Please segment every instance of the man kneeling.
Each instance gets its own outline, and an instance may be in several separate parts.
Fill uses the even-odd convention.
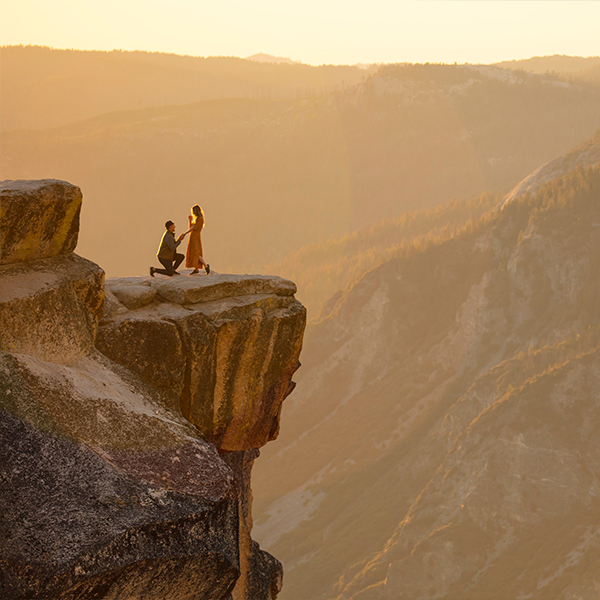
[[[180,275],[176,270],[185,258],[183,254],[176,253],[176,249],[184,238],[187,232],[181,234],[175,241],[175,224],[170,220],[165,223],[166,231],[163,235],[158,251],[157,256],[158,260],[165,268],[161,269],[150,267],[150,276],[154,277],[155,272],[169,276]]]

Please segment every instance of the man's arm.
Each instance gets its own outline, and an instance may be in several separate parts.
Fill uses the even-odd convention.
[[[173,235],[167,235],[165,239],[165,241],[169,249],[174,253],[177,247],[181,242],[182,238],[182,236],[176,241]]]

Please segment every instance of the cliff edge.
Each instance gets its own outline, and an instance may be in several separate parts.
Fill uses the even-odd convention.
[[[103,269],[73,253],[77,242],[82,191],[66,182],[48,181],[0,183],[0,563],[0,598],[62,599],[273,599],[282,587],[282,565],[252,541],[250,470],[261,446],[277,435],[282,401],[293,388],[291,378],[297,367],[306,317],[291,282],[275,277],[218,275],[208,277],[167,279],[133,278],[104,281]]]

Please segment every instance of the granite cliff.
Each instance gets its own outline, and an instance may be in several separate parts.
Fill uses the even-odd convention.
[[[82,197],[80,189],[62,181],[2,182],[0,193],[0,597],[7,600],[34,599],[274,600],[282,587],[282,564],[252,541],[251,469],[261,446],[277,436],[282,401],[293,389],[292,377],[298,366],[306,315],[291,282],[275,277],[219,275],[168,280],[145,277],[105,281],[101,267],[75,254]]]

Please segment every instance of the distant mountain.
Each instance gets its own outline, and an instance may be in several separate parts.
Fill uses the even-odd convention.
[[[423,240],[364,275],[330,302],[321,321],[308,327],[295,394],[284,405],[280,438],[264,450],[253,476],[255,505],[254,538],[284,561],[285,584],[281,600],[480,600],[524,598],[539,600],[595,597],[600,560],[597,550],[600,515],[600,446],[597,442],[600,408],[600,169],[574,164],[571,171],[471,223],[447,241]]]
[[[543,165],[525,178],[500,200],[496,194],[487,194],[470,201],[453,201],[428,210],[410,212],[397,219],[385,219],[374,225],[357,230],[342,237],[314,243],[290,254],[283,261],[266,266],[267,272],[283,274],[297,283],[302,299],[313,319],[318,317],[325,301],[335,295],[373,268],[396,255],[408,246],[420,243],[425,239],[439,241],[450,238],[469,221],[475,220],[494,207],[499,208],[521,197],[526,193],[534,195],[545,184],[566,174],[578,166],[586,167],[600,165],[600,129],[594,137],[570,152]]]
[[[312,319],[319,319],[322,312],[327,312],[327,306],[339,297],[344,289],[362,277],[366,272],[400,254],[409,246],[434,240],[438,242],[452,237],[470,221],[475,220],[498,204],[500,196],[489,193],[468,201],[452,200],[433,209],[408,212],[396,219],[385,219],[371,226],[364,227],[344,236],[316,242],[291,253],[283,261],[265,266],[265,271],[269,273],[279,273],[297,284],[303,304],[307,307]]]
[[[526,59],[506,61],[495,63],[495,66],[514,70],[521,69],[528,72],[541,74],[553,72],[564,75],[573,74],[589,69],[600,64],[600,57],[580,57],[561,55],[550,55],[552,56],[534,57]]]
[[[242,72],[289,75],[295,87],[299,83],[295,73],[322,74],[329,82],[341,77],[337,91],[307,86],[298,98],[276,99],[272,97],[215,99],[183,105],[139,108],[108,113],[58,128],[3,131],[0,164],[1,178],[59,178],[76,183],[86,191],[80,252],[103,265],[111,276],[144,274],[153,260],[165,220],[172,219],[182,231],[191,206],[198,201],[206,211],[205,248],[212,267],[219,271],[263,271],[305,246],[338,238],[419,209],[432,209],[451,200],[472,198],[490,190],[506,193],[536,167],[560,155],[600,129],[600,86],[591,83],[573,84],[551,77],[480,66],[430,65],[388,65],[371,75],[354,67],[313,68],[300,65],[270,65],[235,59],[222,59],[223,70],[217,69],[217,61],[158,55],[122,56],[117,53],[66,53],[68,60],[80,63],[70,85],[61,85],[50,75],[47,81],[26,69],[32,87],[19,88],[14,81],[6,93],[14,99],[2,105],[2,117],[10,123],[23,117],[45,119],[43,110],[38,114],[31,106],[46,106],[57,92],[62,99],[72,88],[75,107],[89,108],[77,93],[91,94],[104,80],[94,78],[106,61],[126,62],[122,87],[108,85],[120,103],[135,75],[153,81],[155,60],[178,65],[212,65],[221,79],[229,75],[228,65],[237,65]],[[361,83],[354,84],[343,75],[359,72]],[[205,94],[218,93],[218,86],[200,85]],[[180,77],[179,69],[163,66],[172,77]],[[3,94],[8,81],[3,53]],[[17,102],[17,90],[29,90],[21,103]],[[190,81],[200,76],[189,71]]]
[[[575,74],[576,79],[583,81],[587,81],[591,82],[600,83],[600,65],[596,65],[596,66],[585,69]]]
[[[600,129],[593,138],[572,151],[551,161],[540,167],[518,184],[504,199],[502,207],[526,194],[535,194],[542,186],[551,181],[559,178],[568,173],[577,167],[586,167],[600,165]]]
[[[264,99],[294,99],[331,92],[362,81],[366,71],[357,67],[337,66],[316,67],[299,64],[274,64],[233,57],[198,57],[146,52],[56,50],[51,48],[31,46],[8,46],[0,48],[2,72],[0,128],[4,130],[23,128],[43,128],[60,126],[114,111],[188,104],[197,101],[225,98]]]
[[[282,63],[289,64],[298,64],[298,61],[294,61],[288,58],[282,57],[278,57],[262,53],[259,53],[245,58],[248,60],[266,63],[274,63],[278,64]]]

